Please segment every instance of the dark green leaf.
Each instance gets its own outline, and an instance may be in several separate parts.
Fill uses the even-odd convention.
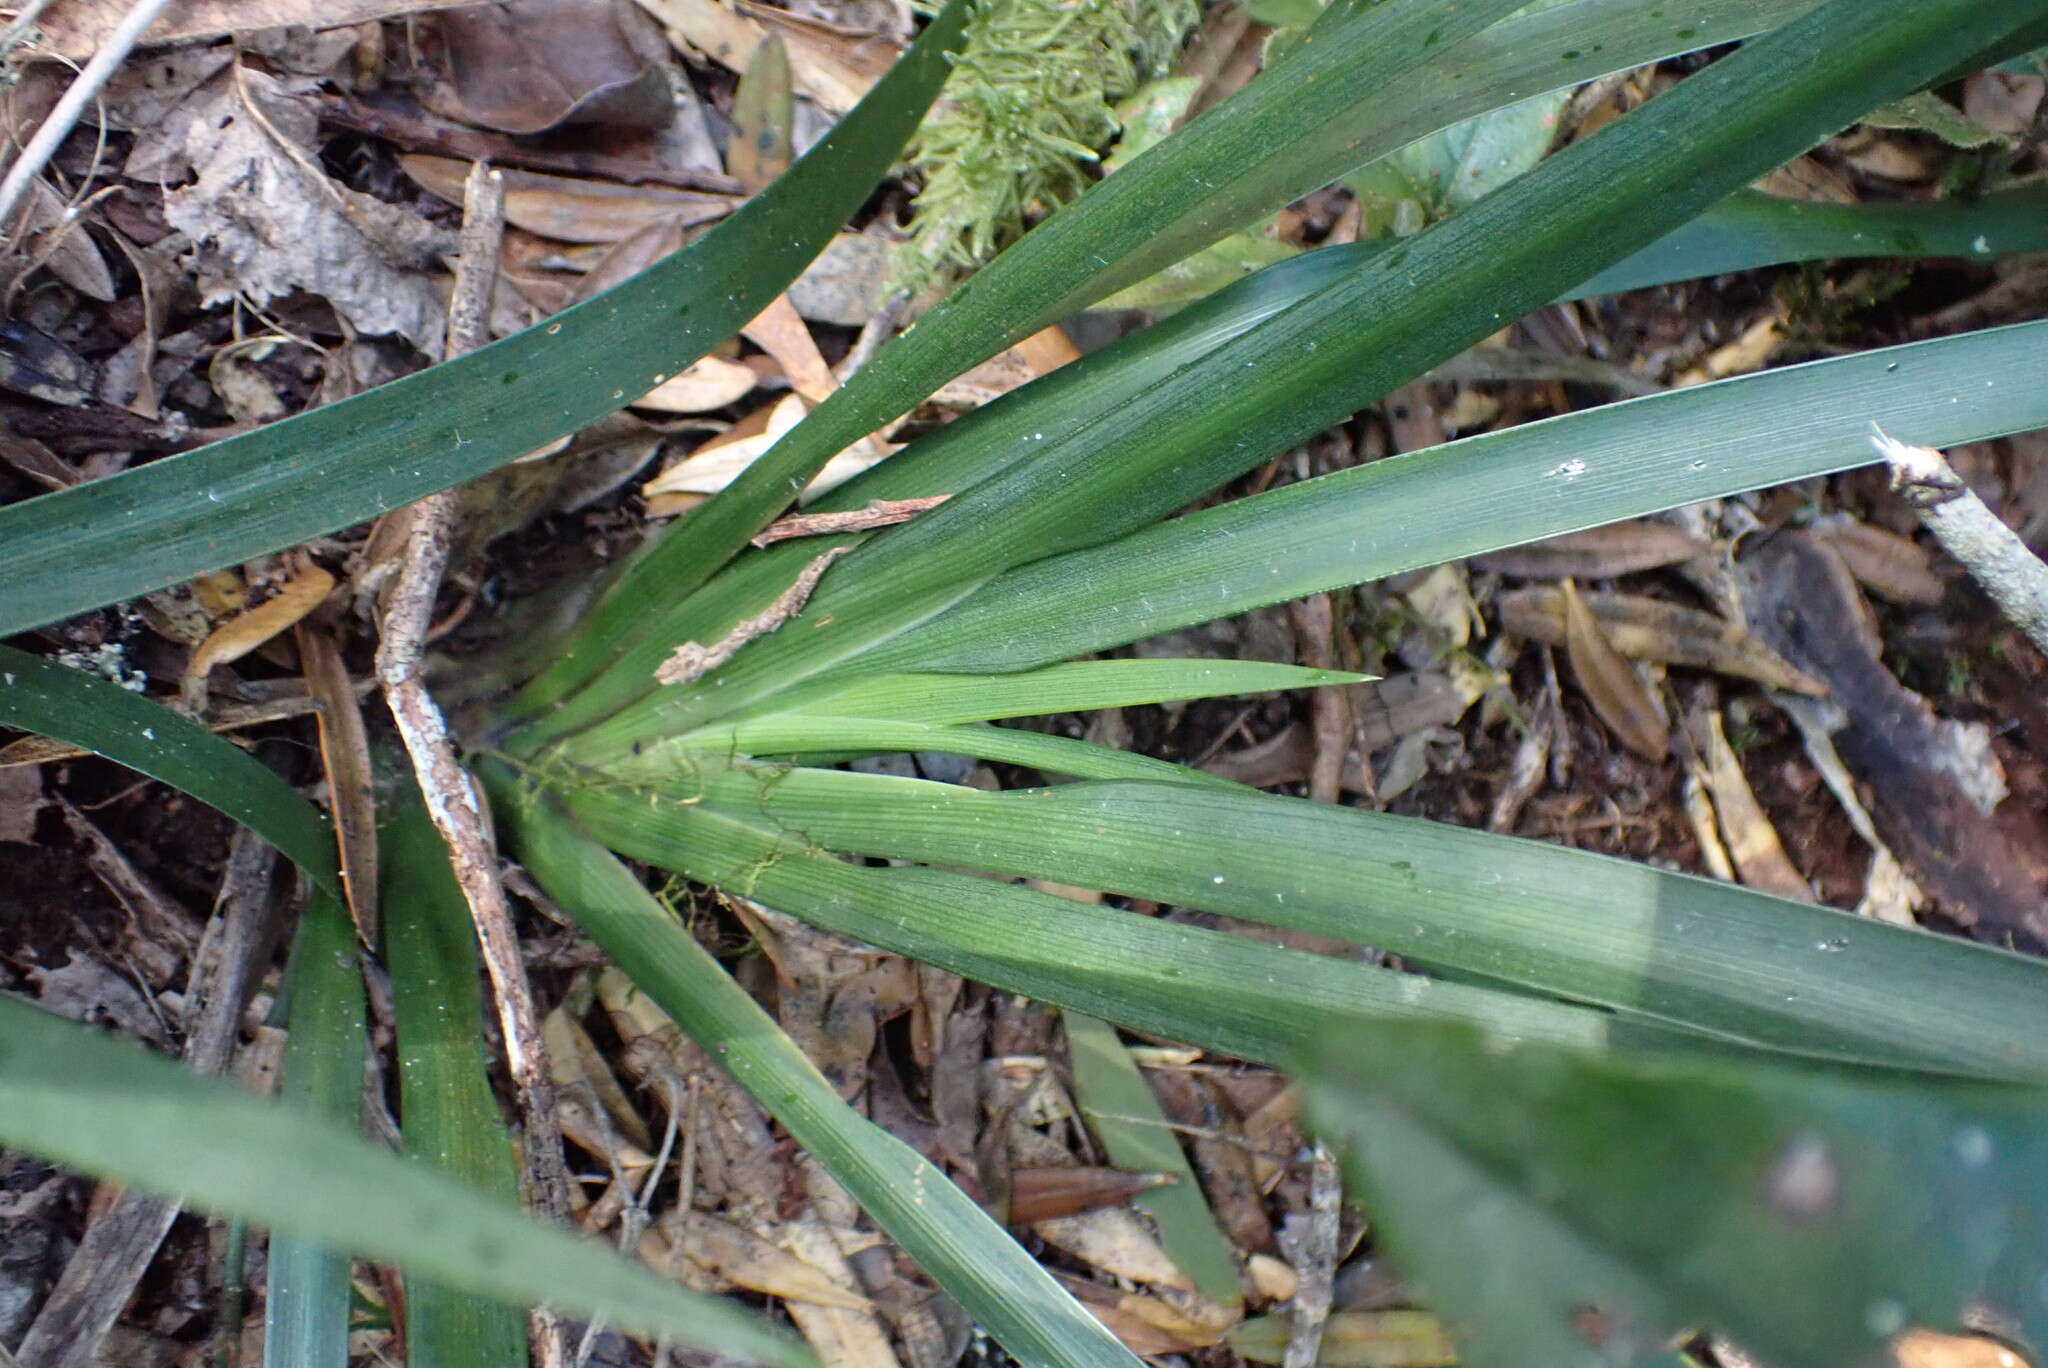
[[[733,1304],[685,1291],[592,1241],[536,1224],[512,1207],[295,1108],[264,1102],[220,1081],[193,1077],[175,1063],[0,993],[0,1143],[91,1174],[131,1184],[205,1211],[244,1218],[316,1244],[428,1274],[453,1287],[514,1302],[550,1304],[636,1334],[659,1335],[781,1368],[817,1368],[809,1351]]]
[[[1548,1321],[1578,1327],[1578,1360],[1622,1332],[1639,1351],[1600,1361],[1635,1362],[1665,1333],[1712,1328],[1784,1368],[1886,1363],[1885,1342],[1908,1325],[1953,1329],[1969,1317],[2009,1327],[2022,1344],[2048,1337],[2048,1212],[2038,1176],[2048,1162],[2048,1094],[2043,1089],[1874,1070],[1801,1068],[1766,1061],[1636,1058],[1482,1038],[1470,1029],[1416,1024],[1332,1030],[1300,1065],[1315,1126],[1341,1144],[1359,1196],[1397,1257],[1410,1257],[1447,1314],[1485,1332],[1486,1364],[1526,1363],[1529,1309],[1480,1300],[1482,1276],[1456,1273],[1436,1223],[1497,1205],[1537,1235],[1489,1247],[1486,1261],[1512,1269],[1553,1258],[1568,1243],[1585,1252],[1576,1269],[1537,1271]],[[1445,1172],[1457,1175],[1448,1190],[1425,1185]]]
[[[388,809],[380,835],[382,922],[391,974],[399,1069],[401,1124],[407,1154],[509,1205],[519,1200],[516,1160],[488,1076],[478,949],[466,904],[452,874],[445,847],[413,792],[394,810]],[[419,1368],[523,1368],[527,1361],[526,1318],[514,1307],[419,1276],[406,1277],[407,1347]]]
[[[289,1033],[280,1088],[283,1101],[350,1129],[360,1114],[366,1041],[363,990],[354,929],[346,911],[331,895],[317,893],[302,915],[292,954]],[[285,1233],[270,1240],[267,1263],[264,1352],[269,1368],[346,1368],[351,1300],[350,1258]]]
[[[366,520],[502,465],[615,410],[734,334],[792,280],[872,192],[945,77],[947,50],[957,41],[966,5],[949,6],[862,103],[783,177],[702,238],[635,278],[521,334],[371,392],[209,447],[0,509],[0,637],[139,594]]]
[[[1071,784],[990,794],[957,785],[800,769],[766,781],[715,775],[694,790],[709,804],[822,848],[1064,882],[1384,948],[1429,965],[1774,1048],[2009,1077],[2048,1078],[2048,966],[2035,959],[1603,856],[1452,826],[1290,798],[1151,783]]]
[[[48,660],[0,644],[0,721],[107,757],[191,795],[261,835],[329,892],[341,894],[334,839],[322,815],[265,765],[198,724],[139,694]]]

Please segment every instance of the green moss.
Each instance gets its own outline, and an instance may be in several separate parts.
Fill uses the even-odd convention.
[[[898,263],[899,284],[914,289],[981,265],[1021,235],[1031,220],[1077,196],[1093,179],[1088,168],[1120,132],[1113,107],[1133,94],[1144,80],[1163,73],[1199,12],[1197,0],[980,0],[946,89],[910,147],[909,161],[923,186],[914,203],[911,242]]]

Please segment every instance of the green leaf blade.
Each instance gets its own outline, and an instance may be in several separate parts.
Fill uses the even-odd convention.
[[[261,835],[328,892],[342,895],[334,838],[323,816],[268,767],[193,721],[145,697],[53,662],[0,644],[0,721],[104,756],[199,799]]]
[[[513,1302],[547,1303],[638,1333],[664,1336],[782,1368],[817,1368],[809,1351],[731,1304],[687,1292],[587,1240],[533,1223],[517,1211],[298,1110],[259,1101],[226,1084],[192,1077],[175,1064],[0,994],[0,1142],[89,1173],[155,1191],[199,1209],[246,1219],[319,1245],[427,1273],[452,1286]]]
[[[214,445],[0,509],[0,638],[352,525],[489,471],[611,412],[731,336],[794,279],[879,182],[945,76],[945,52],[957,39],[965,7],[957,4],[941,14],[860,105],[786,174],[701,239],[627,282],[520,334],[373,391]]]

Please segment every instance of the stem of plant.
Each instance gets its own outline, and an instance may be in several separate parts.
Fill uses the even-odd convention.
[[[567,1220],[567,1170],[556,1120],[554,1083],[477,789],[459,763],[446,723],[422,678],[420,662],[448,555],[454,495],[444,491],[412,505],[404,560],[384,614],[376,664],[390,709],[411,759],[430,818],[448,847],[453,871],[470,909],[494,995],[520,1107],[526,1196],[530,1206],[555,1221]],[[449,311],[446,353],[449,360],[483,344],[504,216],[503,176],[479,161],[467,182],[456,287]],[[532,1311],[532,1336],[542,1368],[559,1368],[566,1360],[566,1338],[559,1317],[543,1306]]]

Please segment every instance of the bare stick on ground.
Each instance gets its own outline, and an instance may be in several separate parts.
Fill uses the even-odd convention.
[[[1924,525],[1985,589],[2000,608],[2044,653],[2048,653],[2048,566],[1973,492],[1937,450],[1900,443],[1872,425],[1872,443],[1890,466],[1893,486],[1916,509]]]
[[[167,7],[169,0],[138,0],[54,106],[0,183],[0,236],[35,181],[84,112],[143,35]]]
[[[376,664],[395,723],[411,758],[430,818],[448,847],[455,876],[471,912],[494,995],[521,1112],[525,1195],[530,1205],[552,1220],[567,1219],[567,1171],[556,1118],[554,1087],[540,1028],[477,789],[461,768],[445,722],[424,681],[421,660],[449,550],[453,497],[444,491],[411,506],[404,559],[384,612]],[[447,353],[451,359],[482,344],[503,221],[503,178],[479,162],[467,185],[456,290],[449,313]],[[534,1312],[534,1339],[543,1368],[554,1368],[565,1361],[565,1339],[558,1318],[541,1308]]]

